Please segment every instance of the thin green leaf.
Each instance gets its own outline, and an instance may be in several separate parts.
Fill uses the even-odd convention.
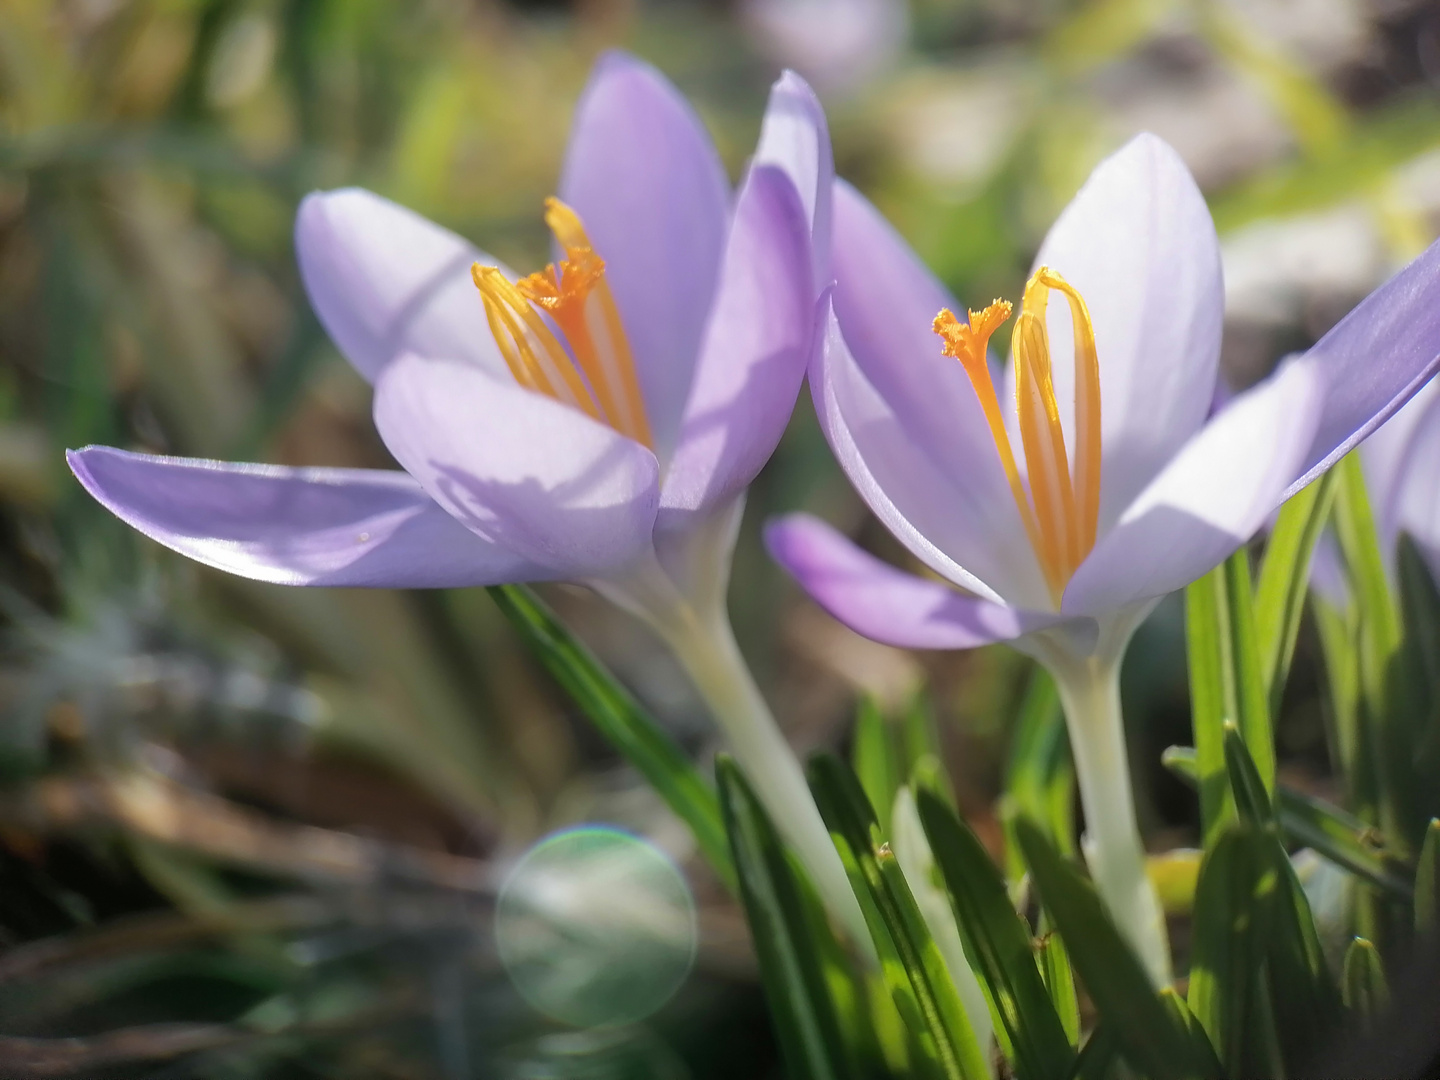
[[[874,813],[853,771],[833,755],[820,754],[812,758],[808,773],[814,796],[848,873],[880,955],[884,976],[901,1013],[922,1045],[934,1058],[943,1077],[967,1080],[988,1080],[988,1065],[968,1023],[955,986],[889,845],[885,842]]]
[[[1270,834],[1269,860],[1277,882],[1275,911],[1266,945],[1266,971],[1270,989],[1267,1002],[1275,1017],[1275,1028],[1286,1063],[1293,1068],[1306,1062],[1316,1046],[1323,1042],[1339,1021],[1341,1005],[1339,991],[1327,965],[1310,905],[1293,865],[1277,836]]]
[[[869,694],[862,698],[858,709],[852,753],[852,766],[878,818],[882,829],[888,835],[891,828],[890,816],[896,795],[905,778],[905,770],[900,760],[892,727],[885,717],[877,701]]]
[[[1070,1044],[1078,1045],[1080,1033],[1080,1018],[1079,1003],[1073,972],[1063,938],[1048,926],[1048,918],[1042,913],[1040,935],[1036,943],[1036,957],[1045,985]]]
[[[1413,891],[1410,884],[1392,870],[1387,862],[1384,839],[1378,829],[1363,822],[1339,807],[1309,795],[1282,786],[1277,790],[1276,807],[1282,832],[1292,842],[1311,848],[1324,857],[1399,898],[1409,898]]]
[[[1004,881],[977,837],[945,802],[923,790],[917,797],[919,815],[944,880],[968,956],[985,989],[998,1029],[1003,1029],[1013,1050],[1016,1071],[1021,1080],[1063,1079],[1073,1067],[1074,1052],[1064,1026],[1037,967],[1029,929],[1011,905]]]
[[[1052,678],[1041,666],[1035,666],[1016,718],[1000,809],[1006,836],[1006,877],[1015,884],[1024,874],[1023,860],[1014,836],[1013,821],[1021,815],[1043,824],[1054,844],[1068,857],[1076,854],[1074,812],[1075,775],[1068,736],[1058,694]]]
[[[1016,823],[1016,833],[1034,881],[1069,950],[1070,956],[1099,1012],[1102,1023],[1113,1027],[1131,1064],[1154,1080],[1219,1076],[1215,1063],[1197,1059],[1192,1038],[1163,1002],[1140,961],[1111,920],[1092,884],[1054,849],[1041,827],[1024,818]]]
[[[1419,933],[1433,933],[1440,929],[1440,819],[1432,819],[1427,827],[1418,860],[1415,882],[1414,912],[1415,926]]]
[[[1115,1028],[1103,1021],[1094,1028],[1077,1058],[1071,1080],[1105,1080],[1112,1075],[1112,1068],[1121,1050],[1121,1041]]]
[[[1274,1041],[1258,1028],[1255,974],[1263,961],[1278,881],[1268,859],[1272,839],[1250,822],[1230,826],[1206,852],[1197,885],[1192,930],[1193,937],[1188,1006],[1225,1065],[1227,1076],[1256,1075],[1257,1048]]]
[[[1241,821],[1257,826],[1271,825],[1275,818],[1273,805],[1244,739],[1235,725],[1227,722],[1224,726],[1224,749],[1227,773],[1229,777],[1232,793]]]
[[[1286,839],[1300,846],[1310,847],[1325,858],[1400,898],[1409,898],[1413,892],[1411,885],[1390,868],[1384,837],[1376,827],[1367,824],[1335,805],[1282,785],[1276,789],[1276,811],[1279,824]],[[1162,764],[1175,775],[1193,786],[1198,775],[1194,748],[1171,746],[1162,753]]]
[[[1369,1020],[1387,1009],[1389,1002],[1389,990],[1379,952],[1371,942],[1361,937],[1353,939],[1344,956],[1343,993],[1345,1006],[1364,1020]]]
[[[1392,670],[1404,636],[1400,610],[1390,589],[1375,522],[1358,457],[1352,452],[1334,467],[1338,474],[1334,513],[1335,530],[1345,559],[1351,596],[1356,615],[1360,692],[1353,768],[1356,791],[1364,799],[1353,806],[1360,818],[1377,821],[1396,843],[1403,837],[1406,824],[1399,785],[1389,782],[1387,763],[1395,761],[1390,722],[1394,720],[1389,700]]]
[[[1223,568],[1216,568],[1186,588],[1187,651],[1193,732],[1196,756],[1196,779],[1199,793],[1202,843],[1207,849],[1217,840],[1227,822],[1234,819],[1234,806],[1226,773],[1224,757],[1223,726],[1227,713],[1226,671],[1228,667],[1228,607]]]
[[[703,855],[732,893],[737,879],[730,859],[721,812],[714,792],[676,744],[585,647],[564,628],[534,591],[523,584],[489,587],[490,596],[555,679],[565,688],[593,723],[652,786],[671,809],[690,828]]]
[[[1266,548],[1256,587],[1254,604],[1256,633],[1272,716],[1277,714],[1299,632],[1308,588],[1312,555],[1330,512],[1334,497],[1336,474],[1332,470],[1294,496],[1282,507]]]
[[[753,937],[770,1014],[790,1074],[797,1080],[852,1080],[861,1074],[846,1052],[847,1042],[830,992],[822,952],[812,934],[829,931],[822,926],[814,927],[808,920],[800,882],[772,824],[732,760],[723,754],[716,762],[718,791],[739,880],[740,891]]]
[[[1248,551],[1242,548],[1236,552],[1223,564],[1229,620],[1230,644],[1228,658],[1231,669],[1227,673],[1227,718],[1235,722],[1244,740],[1266,792],[1273,793],[1276,769],[1274,743],[1269,702],[1270,687],[1255,622],[1254,597]]]

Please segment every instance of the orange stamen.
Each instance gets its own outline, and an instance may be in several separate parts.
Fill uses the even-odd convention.
[[[569,403],[653,449],[653,440],[623,323],[605,277],[605,262],[592,248],[579,217],[565,203],[547,198],[545,219],[565,253],[563,260],[512,284],[495,268],[476,266],[471,270],[483,299],[491,329],[514,376],[521,385]],[[569,346],[569,354],[535,309],[549,315]]]
[[[1017,415],[1026,457],[1029,492],[1021,479],[988,369],[985,351],[991,334],[1011,315],[1011,304],[998,300],[979,313],[971,311],[969,325],[960,323],[949,310],[941,310],[932,327],[943,340],[942,354],[961,360],[983,409],[1013,496],[1054,604],[1058,607],[1070,577],[1094,546],[1097,531],[1100,482],[1100,395],[1098,362],[1092,325],[1083,297],[1056,272],[1041,266],[1026,285],[1023,309],[1013,333]],[[1053,289],[1062,292],[1070,303],[1075,340],[1076,454],[1072,477],[1053,382],[1046,317],[1048,294]]]

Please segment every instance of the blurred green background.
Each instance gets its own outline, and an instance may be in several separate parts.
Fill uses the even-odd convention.
[[[812,79],[828,106],[839,171],[872,197],[965,303],[1017,296],[1043,231],[1099,159],[1140,129],[1171,140],[1198,177],[1221,229],[1227,281],[1226,376],[1238,388],[1317,336],[1440,229],[1440,4],[1391,0],[822,0],[501,2],[497,0],[0,0],[0,1074],[93,1077],[708,1077],[779,1074],[740,914],[692,854],[688,835],[529,659],[485,594],[286,590],[213,574],[138,537],[87,498],[64,468],[62,450],[95,442],[168,453],[302,464],[389,466],[369,418],[369,390],[325,338],[300,289],[290,236],[296,202],[311,189],[362,184],[453,227],[517,268],[544,261],[541,201],[553,191],[574,102],[598,53],[622,46],[657,64],[698,107],[735,175],[754,143],[769,82],[787,65]],[[844,744],[859,694],[895,708],[927,684],[962,804],[981,834],[999,844],[992,805],[1027,665],[1008,650],[916,657],[861,640],[822,616],[762,556],[757,527],[772,512],[806,507],[902,559],[837,473],[804,398],[784,443],[751,494],[731,598],[739,637],[797,747]],[[603,1031],[571,1030],[526,1006],[501,971],[491,930],[497,883],[521,855],[557,827],[607,821],[648,839],[686,868],[698,911],[699,956],[680,992],[647,1022]],[[1131,649],[1125,688],[1145,821],[1158,849],[1192,841],[1192,799],[1157,769],[1159,748],[1189,739],[1181,610],[1167,602]],[[714,731],[680,671],[643,629],[581,591],[552,587],[546,597],[700,759],[715,750]],[[1290,782],[1324,790],[1329,769],[1308,630],[1278,735]]]

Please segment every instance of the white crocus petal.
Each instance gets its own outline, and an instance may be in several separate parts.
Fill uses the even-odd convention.
[[[1085,298],[1094,326],[1101,385],[1102,460],[1099,529],[1103,534],[1205,421],[1217,378],[1224,300],[1218,240],[1206,204],[1190,173],[1175,151],[1160,138],[1144,133],[1100,164],[1051,228],[1035,261],[1059,272]],[[1056,296],[1048,307],[1055,392],[1068,447],[1074,452],[1074,374],[1070,311]],[[1007,374],[1008,402],[1014,402],[1014,370]]]
[[[1077,570],[1065,592],[1062,610],[1069,614],[1100,614],[1179,589],[1214,567],[1257,532],[1302,464],[1317,427],[1325,389],[1323,370],[1292,362],[1259,386],[1242,395],[1193,438],[1121,516]]]

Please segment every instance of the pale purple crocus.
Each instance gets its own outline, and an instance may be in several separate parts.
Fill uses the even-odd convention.
[[[832,904],[858,930],[864,923],[799,767],[736,650],[724,605],[729,563],[746,487],[772,453],[788,421],[805,372],[819,282],[826,280],[832,169],[823,113],[805,82],[787,73],[772,92],[756,157],[733,198],[718,156],[697,116],[659,72],[625,54],[601,59],[579,104],[558,194],[547,215],[558,240],[554,286],[576,292],[575,323],[516,296],[514,274],[456,235],[366,190],[346,189],[307,196],[295,224],[298,261],[314,308],[340,351],[374,387],[374,422],[402,471],[283,467],[158,457],[93,446],[68,455],[74,474],[99,501],[147,536],[204,564],[242,576],[285,585],[420,588],[550,581],[585,582],[652,624],[673,647],[715,712],[738,758]]]
[[[1178,155],[1160,139],[1140,136],[1100,165],[1051,230],[1035,263],[1059,273],[1033,277],[1026,297],[1068,287],[1083,303],[1057,305],[1016,327],[1033,358],[1042,326],[1060,358],[1085,339],[1086,307],[1098,366],[1098,403],[1081,348],[1075,362],[1028,368],[1052,378],[1060,434],[1039,425],[1040,439],[1023,438],[1013,370],[992,424],[981,405],[989,375],[973,383],[966,370],[984,367],[982,340],[967,367],[942,355],[931,321],[956,303],[860,195],[837,183],[832,261],[837,285],[822,307],[809,378],[822,427],[845,473],[873,512],[930,573],[921,577],[879,561],[815,518],[796,514],[771,525],[766,536],[773,556],[836,618],[869,638],[907,648],[962,649],[1005,640],[1042,661],[1055,676],[1065,707],[1085,811],[1087,855],[1097,886],[1158,982],[1169,980],[1170,962],[1161,911],[1146,876],[1128,775],[1118,697],[1118,668],[1133,631],[1159,598],[1206,573],[1252,536],[1274,510],[1382,424],[1440,366],[1440,245],[1432,248],[1362,303],[1315,346],[1212,414],[1223,317],[1221,266],[1215,230],[1202,196]],[[1000,304],[947,331],[960,345],[1009,312]],[[1035,483],[1036,470],[1075,498],[1048,502]],[[1032,411],[1045,399],[1036,381],[1021,381]],[[1087,530],[1081,507],[1086,489],[1096,494]],[[1011,447],[1018,477],[1012,484],[1001,462]],[[1047,533],[1038,517],[1047,511],[1057,523]]]

